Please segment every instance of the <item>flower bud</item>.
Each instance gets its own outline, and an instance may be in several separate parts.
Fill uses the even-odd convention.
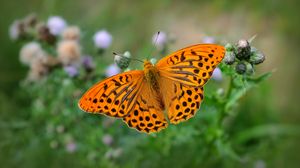
[[[51,35],[50,30],[45,24],[41,23],[37,25],[37,29],[38,35],[37,35],[39,40],[47,42],[49,44],[54,44],[56,40],[56,38],[52,33]]]
[[[251,64],[247,62],[245,62],[246,68],[246,72],[248,75],[252,75],[254,72],[254,70],[252,64]]]
[[[247,40],[241,39],[243,40],[239,40],[237,44],[237,50],[236,57],[241,60],[248,60],[250,56],[251,52],[251,48],[249,42]]]
[[[234,51],[234,46],[232,44],[228,43],[225,45],[226,52],[227,51]]]
[[[115,56],[114,60],[118,67],[122,69],[124,69],[128,68],[128,67],[130,63],[131,59],[130,60],[131,55],[129,51],[127,51],[122,55],[115,54]]]
[[[236,65],[235,69],[238,74],[244,74],[246,72],[247,68],[248,67],[244,64],[246,63],[240,62]]]
[[[235,55],[233,51],[226,51],[224,59],[224,62],[228,65],[230,65],[234,63],[235,61]]]
[[[264,62],[265,58],[264,54],[258,50],[254,47],[251,47],[251,54],[249,62],[252,64],[259,64],[263,62]]]

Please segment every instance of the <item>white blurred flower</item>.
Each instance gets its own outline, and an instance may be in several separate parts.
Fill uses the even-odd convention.
[[[105,30],[101,30],[97,32],[96,32],[94,36],[93,37],[94,43],[97,48],[104,49],[108,48],[111,45],[112,41],[112,37],[110,33]]]
[[[112,64],[108,66],[105,72],[106,77],[110,77],[115,75],[121,72],[121,70],[116,64]]]
[[[65,28],[62,33],[62,36],[64,40],[79,40],[80,36],[80,31],[79,27],[75,26],[70,26],[66,28]]]
[[[222,81],[222,73],[220,69],[221,68],[216,67],[218,68],[215,68],[212,75],[212,79],[213,79],[217,81]]]
[[[152,38],[152,43],[160,50],[162,50],[166,45],[168,40],[167,35],[165,32],[160,32],[159,34],[155,33]]]
[[[79,44],[77,41],[71,40],[64,40],[59,43],[57,48],[58,58],[64,66],[65,65],[71,65],[80,64],[81,49]]]
[[[204,38],[203,36],[202,42],[208,44],[212,44],[216,42],[214,37],[209,36],[205,36]]]
[[[65,147],[66,151],[70,153],[74,153],[77,149],[77,144],[73,141],[71,141],[67,143]]]
[[[50,30],[51,34],[56,35],[60,35],[67,25],[66,21],[61,17],[59,16],[53,16],[49,18],[47,22],[47,25]]]
[[[102,137],[102,141],[104,144],[109,146],[112,145],[113,141],[113,137],[111,135],[107,134],[106,134]]]
[[[46,54],[41,47],[39,43],[35,42],[31,42],[26,44],[21,48],[20,53],[20,60],[23,64],[28,65],[30,65],[35,59],[40,58],[46,57]]]

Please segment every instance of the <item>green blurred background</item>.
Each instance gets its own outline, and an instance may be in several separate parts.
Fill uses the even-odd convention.
[[[58,15],[66,19],[69,24],[80,26],[84,35],[83,40],[86,40],[84,52],[88,52],[92,48],[93,44],[90,38],[93,33],[102,28],[106,28],[113,36],[114,40],[111,51],[120,51],[129,50],[134,54],[139,54],[141,44],[149,45],[153,33],[159,30],[168,32],[176,36],[176,42],[171,47],[171,51],[190,44],[199,43],[204,36],[215,36],[223,42],[235,42],[241,38],[248,38],[257,33],[257,37],[253,44],[266,55],[266,62],[259,66],[257,73],[269,71],[274,71],[273,75],[261,86],[245,96],[242,101],[239,113],[245,113],[256,116],[258,121],[260,116],[265,116],[264,109],[271,111],[272,115],[277,116],[280,124],[299,125],[300,118],[298,102],[300,98],[298,88],[299,77],[298,73],[300,60],[299,54],[300,32],[299,8],[300,2],[296,0],[282,1],[278,0],[232,1],[216,0],[208,1],[179,1],[164,0],[142,1],[124,1],[108,0],[104,1],[88,0],[83,1],[75,0],[60,1],[56,0],[29,0],[23,1],[12,0],[1,2],[0,11],[1,11],[0,40],[1,47],[0,52],[0,86],[1,90],[0,95],[0,167],[12,167],[17,166],[12,163],[18,159],[19,155],[23,155],[21,146],[26,144],[12,144],[7,137],[23,138],[20,136],[21,129],[3,133],[8,128],[7,123],[12,122],[16,123],[20,120],[26,119],[29,115],[20,113],[21,109],[29,107],[29,102],[18,96],[20,81],[25,78],[28,69],[20,64],[18,55],[21,44],[12,42],[9,38],[8,33],[9,26],[15,19],[22,18],[28,14],[35,13],[42,19],[46,20],[49,16]],[[267,150],[262,156],[268,161],[267,167],[299,167],[300,154],[299,139],[294,136],[285,136],[276,143],[277,148],[276,152]],[[27,162],[35,162],[35,159],[45,159],[45,163],[55,160],[55,152],[44,147],[35,149],[39,155],[28,153],[33,157],[27,157]],[[44,164],[52,167],[63,167],[65,161],[61,158],[57,164]],[[68,155],[70,163],[73,157]]]

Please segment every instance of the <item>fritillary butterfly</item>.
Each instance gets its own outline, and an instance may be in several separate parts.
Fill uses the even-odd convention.
[[[195,115],[198,110],[203,99],[203,86],[210,78],[214,69],[223,59],[225,52],[225,47],[213,44],[197,44],[179,50],[160,60],[157,64],[153,65],[150,61],[144,60],[144,70],[135,70],[122,73],[111,77],[94,85],[83,95],[79,102],[79,107],[83,110],[90,113],[103,114],[117,118],[122,118],[125,123],[130,127],[146,133],[157,132],[167,127],[168,123],[175,124],[188,120]]]

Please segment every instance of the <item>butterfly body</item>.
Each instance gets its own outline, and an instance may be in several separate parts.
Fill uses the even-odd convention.
[[[198,44],[181,49],[164,58],[154,65],[148,60],[144,60],[144,69],[125,72],[114,76],[96,84],[85,93],[79,102],[79,107],[83,110],[87,112],[99,114],[104,114],[112,117],[121,118],[126,122],[128,126],[147,133],[153,132],[157,132],[168,126],[168,121],[173,124],[177,124],[193,117],[198,110],[203,99],[203,87],[210,77],[214,69],[222,60],[226,51],[223,46],[211,44]]]

